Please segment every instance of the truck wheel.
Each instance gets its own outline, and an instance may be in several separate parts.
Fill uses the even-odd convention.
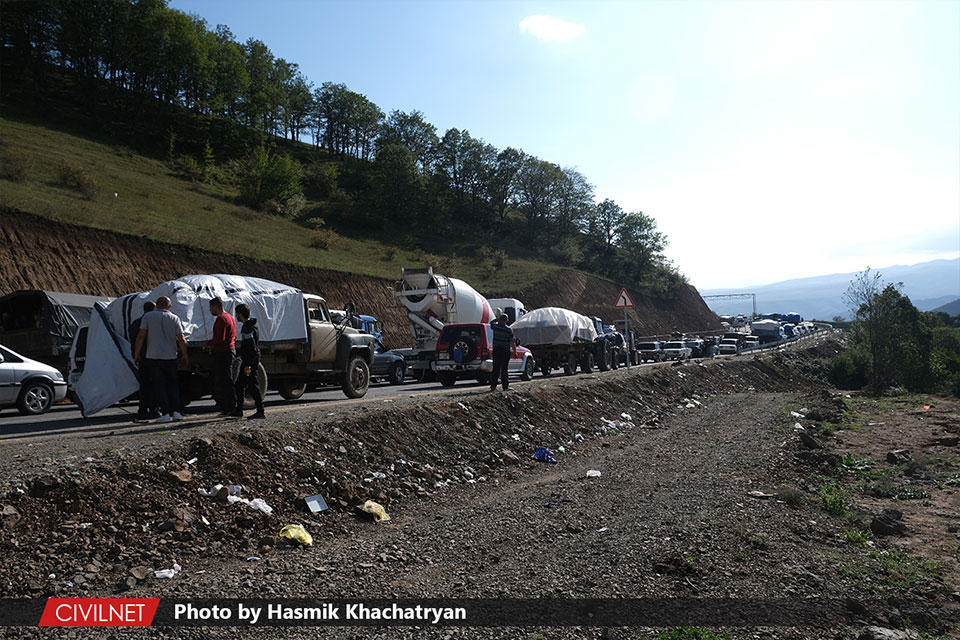
[[[35,381],[27,384],[22,390],[17,400],[17,407],[20,413],[24,415],[38,415],[46,412],[52,406],[54,397],[54,392],[50,385],[44,382]]]
[[[598,347],[597,352],[594,357],[594,362],[596,366],[601,372],[609,370],[610,366],[609,362],[611,353],[607,342],[602,342]]]
[[[290,381],[281,381],[278,385],[278,391],[282,398],[286,400],[296,400],[302,397],[306,391],[306,383],[296,384]]]
[[[261,395],[261,399],[265,398],[267,390],[268,377],[262,362],[258,364],[257,375],[258,384]],[[245,392],[243,404],[243,409],[250,409],[256,406],[254,399],[248,392]]]
[[[456,382],[456,378],[454,375],[447,373],[436,373],[437,377],[439,381],[443,387],[453,387]]]
[[[577,360],[575,354],[571,353],[567,355],[566,363],[563,366],[564,374],[569,376],[575,374],[577,369]]]
[[[405,377],[405,367],[403,363],[398,362],[391,368],[388,382],[392,385],[398,385],[403,384]]]
[[[525,362],[524,369],[520,377],[524,381],[528,381],[532,380],[534,374],[535,368],[535,363],[532,357],[528,357]]]
[[[342,388],[345,395],[349,398],[358,398],[362,397],[366,394],[370,380],[370,376],[369,367],[366,361],[359,355],[354,355],[349,358],[346,369],[343,375]]]
[[[581,362],[581,371],[586,374],[592,373],[595,365],[595,358],[594,354],[590,351],[588,351]]]

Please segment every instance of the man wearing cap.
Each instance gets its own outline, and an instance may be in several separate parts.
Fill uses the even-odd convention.
[[[508,369],[512,346],[515,340],[512,329],[507,325],[508,317],[505,313],[501,313],[496,321],[490,324],[493,334],[493,369],[491,387],[491,391],[495,390],[499,379],[502,379],[502,390],[507,390],[509,385],[508,378]]]

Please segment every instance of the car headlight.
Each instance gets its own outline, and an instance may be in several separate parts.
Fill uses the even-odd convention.
[[[64,379],[62,374],[59,370],[55,370],[53,374],[53,379],[56,381],[63,381]]]

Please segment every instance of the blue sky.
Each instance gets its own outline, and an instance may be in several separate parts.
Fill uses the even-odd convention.
[[[564,166],[575,166],[596,186],[597,199],[612,198],[625,208],[653,216],[671,239],[667,254],[698,288],[731,287],[960,256],[960,2],[953,0],[894,2],[730,2],[722,1],[642,2],[406,1],[356,2],[172,0],[171,6],[229,26],[238,38],[259,37],[279,56],[298,64],[311,82],[340,81],[376,102],[385,111],[419,109],[441,131],[456,126],[499,147],[512,146]]]

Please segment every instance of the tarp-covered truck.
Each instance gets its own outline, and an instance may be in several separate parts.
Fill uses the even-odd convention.
[[[107,304],[99,303],[95,306],[87,335],[85,364],[83,373],[74,387],[84,415],[90,415],[136,392],[139,388],[130,345],[137,337],[128,335],[128,326],[142,314],[143,302],[165,296],[171,299],[171,311],[181,319],[189,351],[189,366],[180,371],[181,403],[212,394],[212,356],[201,345],[211,338],[215,318],[209,313],[209,301],[215,297],[222,298],[226,312],[232,314],[237,304],[246,303],[257,323],[260,334],[261,363],[258,375],[264,394],[268,387],[277,389],[287,399],[299,399],[308,384],[338,384],[350,398],[363,397],[368,388],[375,338],[349,326],[349,322],[334,324],[323,297],[304,293],[298,289],[263,279],[229,275],[192,275],[163,283],[151,291],[129,294]]]
[[[95,302],[110,302],[112,298],[51,291],[23,290],[0,297],[0,343],[22,355],[57,368],[66,376],[69,371],[68,358],[71,345],[78,328],[88,322]]]
[[[592,372],[597,363],[597,356],[605,346],[605,342],[599,341],[594,321],[590,318],[569,310],[555,307],[546,307],[528,312],[510,326],[517,340],[531,351],[543,376],[550,376],[553,370],[562,368],[565,374],[572,375],[579,368],[586,373]]]

